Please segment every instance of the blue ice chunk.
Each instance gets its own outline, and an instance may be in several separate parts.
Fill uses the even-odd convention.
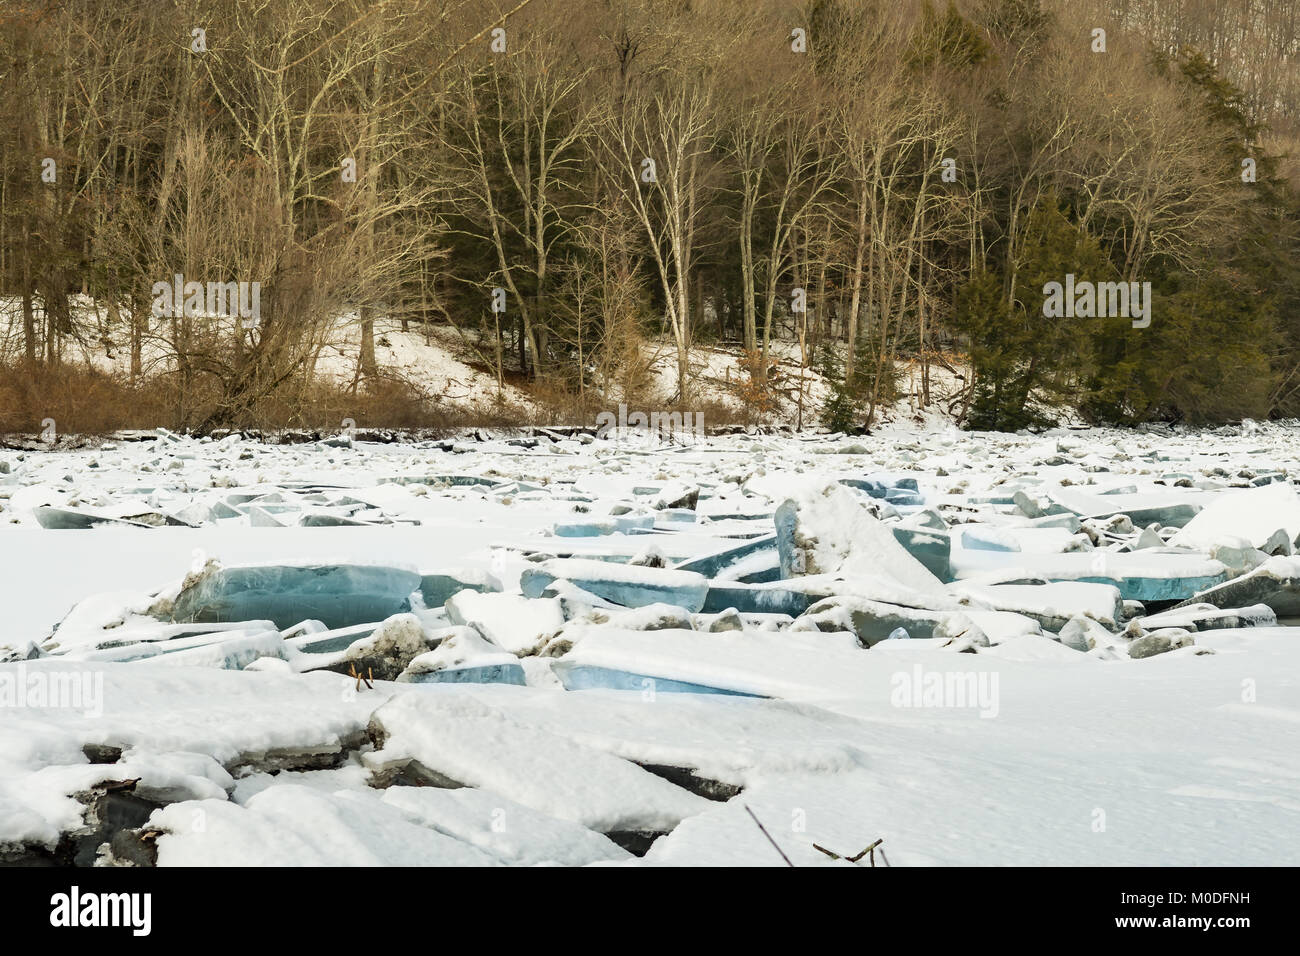
[[[553,527],[553,533],[560,537],[596,537],[615,533],[616,527],[613,521],[587,521],[583,522],[572,522],[556,523]]]
[[[996,494],[971,496],[966,499],[968,504],[1015,505],[1015,499],[1014,494],[1001,493],[1003,494]]]
[[[738,576],[736,580],[741,583],[752,584],[765,584],[781,580],[781,572],[778,555],[774,553],[771,556],[771,563],[766,566]]]
[[[483,571],[468,571],[464,572],[439,572],[422,575],[419,587],[425,607],[431,609],[443,606],[450,597],[462,590],[468,589],[482,593],[498,592],[503,590],[501,583],[493,576]]]
[[[698,515],[694,510],[686,508],[672,508],[668,509],[663,509],[658,512],[657,521],[661,523],[696,523],[698,519]]]
[[[712,581],[709,586],[702,611],[706,613],[720,613],[729,608],[734,608],[740,613],[779,613],[798,617],[812,604],[828,595],[810,593],[782,588],[730,582]]]
[[[928,570],[943,582],[952,581],[950,564],[951,550],[951,540],[949,534],[945,531],[935,529],[902,527],[898,525],[889,525],[896,540]]]
[[[747,540],[745,543],[703,556],[686,560],[676,565],[677,569],[697,572],[708,577],[715,577],[722,570],[759,551],[776,549],[776,535],[772,533]]]
[[[659,602],[684,608],[691,612],[700,612],[709,588],[709,580],[702,575],[687,571],[623,565],[584,559],[554,559],[524,571],[520,579],[521,590],[526,597],[537,598],[557,579],[567,580],[583,590],[624,607],[642,607]]]
[[[976,527],[962,530],[962,546],[967,549],[974,550],[1004,552],[1021,552],[1020,544],[1011,536],[996,528]]]
[[[770,521],[773,517],[773,511],[763,511],[761,512],[715,512],[708,515],[711,521],[717,522],[722,521]]]
[[[332,630],[381,620],[409,609],[409,596],[420,587],[421,577],[413,570],[393,567],[362,565],[272,566],[221,568],[206,573],[181,591],[173,604],[171,620],[178,622],[224,623],[266,618],[283,630],[309,617],[319,620]]]
[[[378,621],[365,624],[305,634],[285,639],[286,645],[302,653],[320,654],[344,651],[355,642],[371,635],[379,626]]]
[[[722,687],[706,685],[651,676],[628,671],[558,661],[553,664],[554,671],[567,691],[606,689],[660,693],[687,693],[758,698],[763,696]]]
[[[286,658],[285,644],[277,630],[258,627],[269,622],[249,622],[250,627],[159,641],[146,641],[118,647],[105,647],[80,655],[83,660],[120,663],[142,661],[169,665],[211,667],[230,670],[241,670],[254,660],[264,657]]]
[[[891,631],[886,640],[903,640],[910,639],[910,635],[906,629],[902,627],[898,627]]]
[[[885,500],[889,503],[898,506],[923,506],[925,503],[925,498],[918,493],[901,489],[890,489],[885,496]]]
[[[525,674],[521,664],[494,664],[489,665],[442,669],[407,675],[406,682],[412,683],[480,683],[507,684],[521,686],[526,686]]]
[[[594,537],[617,533],[632,533],[638,531],[653,530],[655,515],[646,515],[621,515],[606,519],[571,522],[557,522],[553,528],[553,534],[562,537]]]
[[[1227,572],[1209,576],[1176,577],[1142,576],[1110,576],[1100,575],[1070,578],[1082,582],[1110,584],[1118,588],[1122,600],[1133,600],[1145,603],[1189,600],[1200,592],[1219,585],[1227,579]],[[1048,580],[1058,580],[1049,576]]]
[[[869,494],[872,498],[884,499],[889,491],[888,487],[883,483],[869,479],[840,478],[839,483],[846,486]]]
[[[88,512],[45,506],[40,506],[34,509],[34,514],[38,522],[43,528],[58,530],[83,530],[92,528],[98,525],[112,525],[134,527],[149,527],[145,524],[110,516],[98,515]]]

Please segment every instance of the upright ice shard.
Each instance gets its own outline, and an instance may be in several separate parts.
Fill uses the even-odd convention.
[[[888,526],[872,516],[855,493],[838,483],[818,488],[813,487],[784,501],[774,515],[783,578],[807,575],[838,573],[848,578],[859,575],[892,579],[920,592],[941,593],[944,587],[939,579],[900,544]]]

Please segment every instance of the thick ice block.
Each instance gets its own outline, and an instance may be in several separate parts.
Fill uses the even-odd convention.
[[[586,591],[626,607],[639,607],[650,604],[664,603],[682,607],[691,612],[702,611],[709,586],[708,579],[700,574],[689,571],[614,564],[586,559],[555,559],[543,562],[539,567],[526,569],[521,576],[521,587],[525,596],[538,597],[552,581],[560,579],[569,581]]]
[[[283,629],[307,618],[318,619],[331,629],[378,621],[408,609],[408,598],[420,585],[420,576],[411,569],[373,565],[316,565],[300,566],[274,565],[210,569],[188,584],[173,602],[170,619],[179,622],[228,622],[267,618]]]

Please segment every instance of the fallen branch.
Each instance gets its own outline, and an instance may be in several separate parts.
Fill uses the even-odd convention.
[[[356,689],[359,693],[362,681],[364,681],[368,689],[373,689],[373,677],[372,668],[367,668],[367,673],[363,675],[357,671],[354,663],[349,663],[349,676],[355,678],[356,682]]]
[[[745,808],[763,834],[781,856],[788,866],[793,867],[794,865],[782,850],[753,812],[749,806],[745,804]]]
[[[841,859],[845,859],[852,863],[856,864],[865,856],[870,855],[871,866],[875,867],[875,849],[883,843],[883,838],[878,839],[856,855],[845,857],[815,843],[813,845],[814,848],[836,860]],[[882,848],[881,853],[884,860],[884,852]],[[886,858],[885,863],[888,865]]]

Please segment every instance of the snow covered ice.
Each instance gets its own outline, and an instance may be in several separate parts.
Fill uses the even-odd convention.
[[[137,432],[70,451],[0,451],[0,861],[93,865],[785,865],[749,812],[796,865],[852,866],[813,847],[851,856],[878,839],[889,865],[1300,864],[1300,496],[1300,428],[1282,423],[1208,431],[1069,429],[1014,435],[886,425],[867,438],[754,431],[656,448],[550,430],[394,442],[330,441],[291,445]]]

